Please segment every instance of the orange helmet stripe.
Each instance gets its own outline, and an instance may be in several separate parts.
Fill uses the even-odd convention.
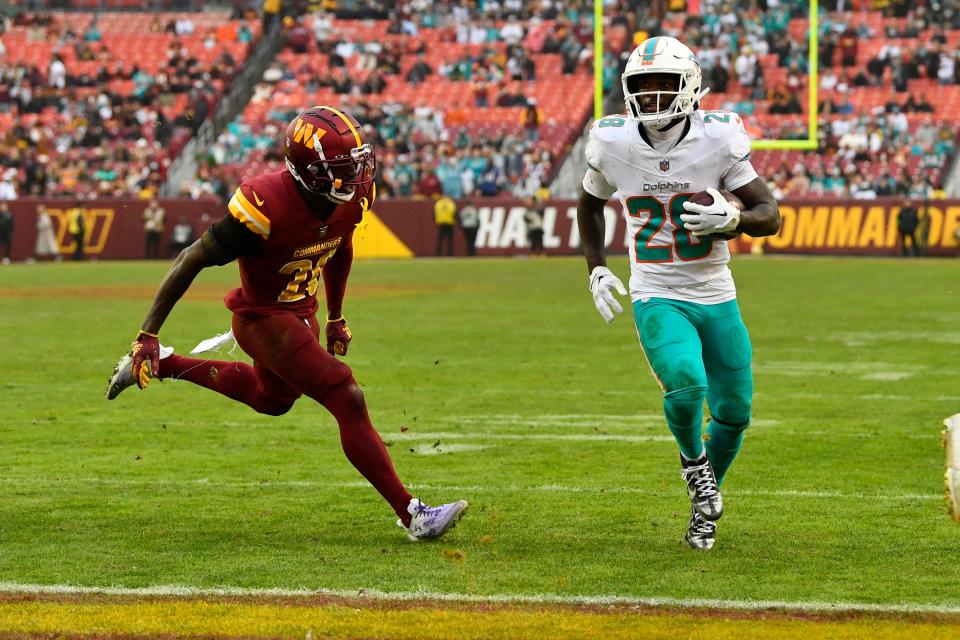
[[[345,114],[333,107],[329,106],[320,106],[319,109],[329,110],[342,119],[347,125],[355,138],[357,147],[361,147],[362,145],[361,139],[359,133],[350,120]]]

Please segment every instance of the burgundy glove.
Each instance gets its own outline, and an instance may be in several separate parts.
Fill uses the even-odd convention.
[[[331,355],[346,355],[349,344],[352,338],[352,334],[348,327],[345,319],[341,317],[334,320],[328,320],[326,326],[327,350]]]
[[[149,382],[150,377],[157,377],[159,373],[160,346],[158,336],[141,330],[131,346],[132,364],[132,375],[139,388],[144,389]]]

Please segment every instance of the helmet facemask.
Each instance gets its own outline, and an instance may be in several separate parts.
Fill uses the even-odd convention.
[[[697,101],[708,91],[700,91],[698,74],[688,71],[656,70],[643,70],[623,73],[622,82],[626,105],[631,116],[655,130],[662,130],[679,118],[690,114],[695,110]],[[643,77],[655,75],[673,75],[677,80],[674,90],[655,90],[643,91],[641,85]],[[643,107],[651,98],[656,106],[655,111],[647,111]]]
[[[702,73],[695,54],[685,45],[675,38],[657,36],[640,43],[629,58],[621,79],[628,114],[655,130],[663,130],[681,118],[688,116],[698,107],[698,103],[710,90],[702,88]],[[654,108],[644,111],[643,103],[652,101]],[[669,85],[663,81],[666,76],[673,80]]]
[[[368,143],[350,150],[350,155],[328,158],[324,156],[320,142],[315,133],[314,146],[320,158],[306,166],[306,176],[299,175],[291,162],[287,160],[288,169],[296,180],[309,192],[322,196],[335,203],[339,204],[369,198],[376,171],[376,160],[372,145]]]

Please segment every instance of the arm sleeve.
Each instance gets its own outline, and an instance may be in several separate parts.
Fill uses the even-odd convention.
[[[603,200],[607,200],[612,196],[616,189],[602,172],[600,142],[596,139],[595,124],[588,134],[588,139],[584,150],[586,161],[588,167],[582,182],[583,189],[591,195]]]
[[[234,217],[228,214],[205,231],[201,237],[201,241],[204,251],[209,259],[216,265],[224,265],[240,257],[253,254],[262,250],[263,239]]]
[[[733,191],[753,181],[758,175],[750,160],[751,143],[738,116],[735,116],[739,125],[733,134],[729,144],[728,166],[721,177],[721,185],[725,190]]]
[[[603,200],[608,200],[616,190],[615,186],[610,185],[602,173],[591,167],[588,167],[582,182],[583,189],[588,193],[593,196]]]
[[[322,272],[325,290],[328,315],[332,311],[338,315],[342,315],[342,307],[347,281],[352,264],[354,251],[352,242],[353,232],[351,231],[324,266]]]

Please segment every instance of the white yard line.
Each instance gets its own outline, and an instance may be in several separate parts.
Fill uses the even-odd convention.
[[[840,393],[820,392],[816,393],[812,392],[797,392],[784,394],[781,397],[793,399],[812,399],[835,398],[846,400],[855,399],[870,401],[886,400],[893,401],[904,401],[915,402],[919,400],[931,400],[947,402],[960,402],[960,396],[954,395],[946,395],[928,396],[921,393],[914,395],[882,394],[877,393],[869,394],[852,395]],[[764,395],[761,392],[754,395]]]
[[[826,341],[868,343],[901,343],[919,342],[927,344],[932,343],[960,345],[960,333],[953,331],[862,331],[830,333],[818,339]]]
[[[479,442],[496,441],[522,441],[526,440],[549,441],[596,442],[606,441],[627,442],[675,442],[673,435],[631,435],[596,433],[586,434],[529,433],[511,434],[495,433],[486,431],[458,432],[424,432],[409,431],[404,433],[389,433],[381,434],[388,440],[456,440],[471,439]]]
[[[49,485],[64,486],[71,483],[126,487],[194,487],[201,486],[235,488],[285,488],[369,489],[370,485],[364,481],[328,481],[270,480],[252,481],[197,479],[156,479],[73,477],[56,477],[40,479],[33,477],[18,478],[6,477],[0,479],[0,484],[45,486]],[[553,484],[539,485],[470,485],[423,483],[407,484],[409,489],[418,491],[481,493],[524,493],[621,494],[643,495],[655,497],[681,495],[683,491],[663,490],[654,490],[638,487],[595,487]],[[735,489],[730,491],[730,496],[773,497],[778,498],[787,497],[817,499],[843,499],[889,501],[942,501],[942,494],[922,494],[914,493],[880,494],[840,491],[780,490],[763,490]]]
[[[0,592],[17,594],[54,595],[104,595],[134,597],[178,597],[193,598],[216,597],[296,598],[325,597],[363,599],[378,601],[420,601],[427,600],[458,603],[587,605],[588,606],[607,605],[720,609],[758,611],[763,610],[781,610],[825,613],[838,612],[905,613],[960,614],[960,606],[946,603],[872,603],[771,600],[736,600],[616,595],[507,594],[484,595],[429,591],[425,590],[388,592],[375,589],[342,590],[338,589],[213,587],[209,588],[175,585],[163,585],[134,588],[110,586],[48,585],[0,582]]]

